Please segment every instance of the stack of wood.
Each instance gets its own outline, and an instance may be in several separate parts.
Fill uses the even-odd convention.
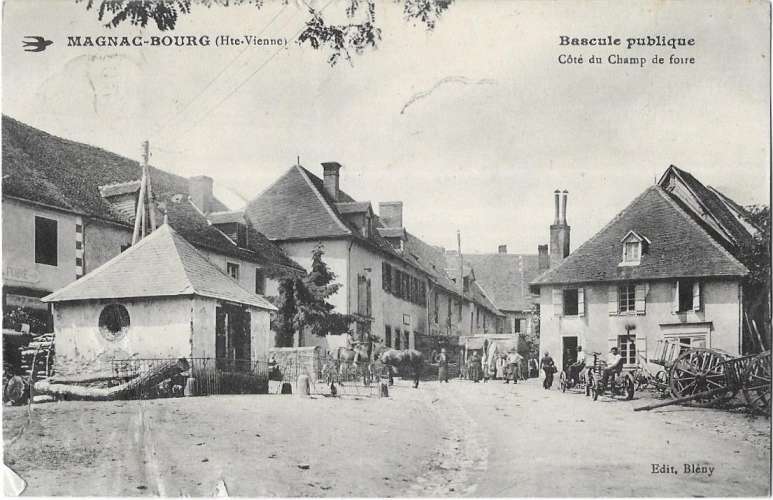
[[[47,333],[34,338],[28,345],[19,348],[21,360],[21,371],[23,376],[28,379],[37,380],[51,376],[53,371],[54,353],[54,333]]]

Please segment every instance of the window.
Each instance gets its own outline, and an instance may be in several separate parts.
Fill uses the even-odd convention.
[[[624,364],[637,364],[636,355],[636,349],[635,336],[631,335],[620,335],[618,338],[618,348],[620,355],[624,360]]]
[[[434,294],[434,316],[433,314],[434,321],[437,325],[439,318],[439,295],[437,289]]]
[[[231,262],[227,263],[227,274],[237,281],[239,280],[239,265],[235,263],[229,263]]]
[[[82,241],[77,241],[76,240],[75,245],[76,250],[79,250],[83,248],[82,243]]]
[[[386,262],[382,262],[382,288],[387,292],[392,293],[392,268],[390,264]]]
[[[618,287],[618,312],[635,312],[636,288],[634,284],[624,284]]]
[[[408,331],[404,331],[404,337],[403,348],[405,349],[409,349],[410,347],[410,332]]]
[[[259,295],[264,295],[266,287],[266,279],[263,270],[259,268],[256,268],[255,273],[255,293]]]
[[[520,333],[521,331],[521,320],[517,318],[513,318],[513,324],[514,330],[513,328],[514,333]]]
[[[395,329],[395,343],[394,348],[398,350],[402,349],[401,348],[401,333],[400,329]]]
[[[460,328],[461,326],[463,310],[463,305],[461,300],[460,300],[456,302],[457,312],[457,322],[460,323]]]
[[[370,288],[371,284],[370,280],[365,275],[361,274],[358,277],[358,303],[357,301],[358,307],[357,312],[362,316],[371,317],[371,293]]]
[[[687,279],[685,280],[678,280],[674,285],[674,304],[675,312],[698,311],[702,309],[702,299],[700,281]]]
[[[392,341],[392,335],[391,328],[388,324],[385,327],[385,343],[386,347],[391,347]]]
[[[125,337],[130,325],[130,319],[128,311],[123,305],[117,304],[109,304],[104,307],[99,316],[98,325],[100,333],[107,341],[115,341]]]
[[[567,289],[563,291],[563,314],[567,316],[577,316],[579,310],[578,293],[578,289]]]
[[[49,219],[41,217],[35,217],[35,262],[41,264],[56,266],[58,265],[58,224],[56,220]]]
[[[640,247],[641,243],[637,241],[629,241],[624,244],[624,262],[636,262],[640,261]]]

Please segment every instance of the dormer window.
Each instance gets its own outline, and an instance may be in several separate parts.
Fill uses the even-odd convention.
[[[622,245],[622,260],[619,266],[635,266],[640,264],[642,255],[646,252],[647,247],[650,243],[647,238],[633,231],[629,231],[621,241]]]

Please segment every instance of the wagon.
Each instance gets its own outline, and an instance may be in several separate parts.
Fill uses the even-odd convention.
[[[675,399],[669,401],[635,409],[635,411],[646,410],[681,403],[695,402],[703,406],[710,406],[726,401],[743,392],[747,406],[755,412],[770,416],[771,412],[771,354],[769,350],[759,354],[737,357],[716,349],[698,348],[690,348],[679,356],[669,369],[671,394]]]

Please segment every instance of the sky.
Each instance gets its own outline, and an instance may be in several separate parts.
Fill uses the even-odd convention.
[[[321,177],[323,161],[341,162],[341,188],[356,199],[373,202],[403,200],[405,228],[433,244],[455,249],[459,229],[464,252],[494,253],[502,243],[513,253],[536,253],[537,245],[548,242],[555,189],[569,190],[567,219],[572,228],[572,249],[586,241],[674,163],[742,204],[767,203],[770,196],[770,99],[769,4],[765,2],[688,1],[614,2],[479,0],[453,3],[432,31],[405,21],[400,6],[389,0],[377,4],[377,20],[383,35],[377,48],[330,67],[326,52],[292,44],[308,15],[299,0],[268,2],[259,10],[252,6],[194,7],[171,34],[243,35],[288,38],[288,49],[264,47],[66,47],[67,35],[160,35],[155,26],[105,29],[96,14],[73,0],[6,0],[3,5],[2,60],[2,109],[5,114],[53,134],[98,146],[138,160],[142,140],[149,139],[152,165],[185,176],[205,174],[214,178],[216,194],[234,209],[262,191],[297,161]],[[694,46],[673,49],[661,47],[625,48],[625,38],[649,36],[695,38]],[[560,35],[576,37],[620,37],[621,47],[560,47]],[[26,35],[43,35],[55,43],[41,53],[23,52],[20,41]],[[341,19],[344,2],[316,2],[329,20]],[[653,55],[693,57],[695,64],[650,64]],[[647,58],[646,66],[607,63],[610,54]],[[584,64],[558,64],[561,54],[584,57]],[[600,56],[605,64],[587,64],[591,53]]]

